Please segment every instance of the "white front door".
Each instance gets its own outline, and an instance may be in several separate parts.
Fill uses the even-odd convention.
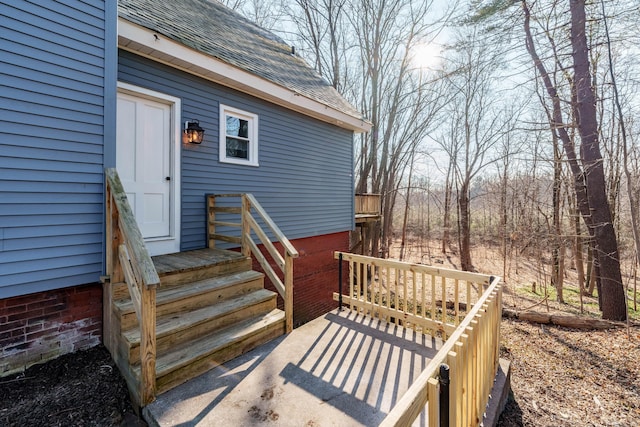
[[[176,202],[178,201],[179,162],[177,158],[180,146],[177,113],[179,100],[165,95],[124,84],[119,84],[117,106],[116,167],[150,255],[179,252],[179,210]]]

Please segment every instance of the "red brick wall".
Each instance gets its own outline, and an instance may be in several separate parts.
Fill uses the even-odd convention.
[[[102,288],[100,284],[95,284],[55,290],[0,300],[0,377],[22,371],[32,365],[50,360],[64,354],[91,347],[101,343],[102,325]]]
[[[333,301],[333,293],[338,291],[338,261],[333,258],[334,251],[348,251],[349,245],[349,232],[341,232],[332,234],[294,240],[292,242],[293,246],[297,249],[300,255],[294,262],[294,325],[299,326],[337,307],[337,302]],[[268,278],[265,278],[266,287],[275,291]],[[254,259],[254,270],[262,271]],[[282,309],[283,302],[279,297],[279,305]]]

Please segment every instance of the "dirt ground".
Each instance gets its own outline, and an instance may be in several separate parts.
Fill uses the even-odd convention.
[[[640,327],[599,331],[581,331],[504,319],[501,327],[502,357],[512,361],[511,381],[513,394],[499,422],[499,426],[539,426],[544,427],[567,426],[603,426],[640,427]],[[0,426],[141,426],[145,425],[134,413],[125,384],[104,346],[100,346],[92,349],[61,357],[42,365],[35,366],[16,376],[0,378]],[[504,305],[521,309],[537,304],[535,309],[547,312],[546,304],[540,305],[541,296],[521,291],[533,280],[540,280],[539,272],[531,279],[521,265],[516,275],[505,278]],[[476,254],[479,271],[490,273],[502,270],[493,255],[486,256],[484,265],[481,256]],[[578,310],[575,300],[563,305],[549,300],[549,310],[575,314]],[[455,267],[455,258],[434,261],[444,267]]]

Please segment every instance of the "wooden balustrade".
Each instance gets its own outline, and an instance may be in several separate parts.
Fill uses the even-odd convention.
[[[343,295],[343,301],[352,308],[370,315],[395,322],[424,331],[429,331],[433,335],[440,334],[445,338],[454,332],[468,311],[481,296],[484,290],[489,284],[489,276],[460,271],[370,257],[342,252],[343,261],[348,262],[349,268],[349,295]],[[335,253],[336,260],[340,253]]]
[[[381,211],[381,194],[355,194],[355,214],[372,215],[380,215]]]
[[[141,367],[138,394],[139,404],[143,406],[154,400],[156,393],[155,371],[156,359],[156,289],[160,281],[154,265],[148,253],[123,187],[115,169],[105,169],[106,216],[106,271],[108,279],[104,286],[112,287],[125,282],[133,303],[140,330]],[[112,327],[111,316],[113,293],[110,289],[105,295],[105,311],[104,338],[108,347],[113,353],[117,346],[115,339],[116,330]]]
[[[378,194],[356,194],[354,206],[355,210],[355,220],[357,224],[370,222],[379,220],[381,215],[381,196]]]
[[[444,363],[449,364],[451,377],[449,414],[450,426],[476,426],[480,424],[498,366],[501,310],[501,288],[499,278],[486,275],[337,252],[335,257],[349,263],[348,294],[342,294],[342,302],[358,312],[401,324],[435,336],[440,335],[446,340],[441,349],[390,412],[380,426],[410,426],[427,405],[429,426],[439,426],[439,366]],[[333,298],[338,300],[340,296],[336,293]]]
[[[252,194],[207,194],[208,216],[208,244],[211,248],[215,247],[217,241],[240,245],[242,253],[246,256],[253,255],[261,266],[264,272],[282,297],[284,302],[285,320],[287,333],[293,329],[293,260],[299,256],[298,252],[258,202]],[[281,272],[282,279],[276,272],[267,258],[253,238],[254,234],[258,238],[274,263]],[[268,232],[281,244],[282,252],[274,245],[269,237]],[[241,198],[241,206],[221,201]]]

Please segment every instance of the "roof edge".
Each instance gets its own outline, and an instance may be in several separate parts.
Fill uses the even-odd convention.
[[[215,58],[190,48],[152,30],[142,27],[119,16],[118,21],[118,47],[172,67],[270,102],[300,113],[357,133],[368,132],[373,125],[365,119],[347,114],[330,106],[305,96],[298,92],[284,87]]]

